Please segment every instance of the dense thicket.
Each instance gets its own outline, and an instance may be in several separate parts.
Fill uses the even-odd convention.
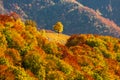
[[[37,30],[36,25],[34,21],[28,20],[24,22],[18,17],[14,15],[0,15],[0,80],[119,80],[120,78],[120,48],[120,39],[115,38],[107,36],[101,36],[89,34],[87,35],[83,34],[79,35],[74,35],[69,38],[66,44],[67,45],[62,45],[62,44],[50,41],[45,37],[41,31]]]

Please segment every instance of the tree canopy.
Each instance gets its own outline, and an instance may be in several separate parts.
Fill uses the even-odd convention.
[[[53,28],[56,32],[61,33],[63,30],[63,26],[62,22],[57,22],[53,27]]]

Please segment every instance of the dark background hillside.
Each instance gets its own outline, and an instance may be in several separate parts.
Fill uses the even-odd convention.
[[[109,0],[105,1],[101,0],[102,1],[94,1],[86,0],[88,1],[78,0],[79,2],[78,2],[74,0],[37,0],[28,0],[30,1],[24,0],[20,1],[16,0],[4,0],[4,5],[5,9],[10,12],[13,11],[19,14],[23,17],[27,19],[31,19],[36,21],[38,23],[38,27],[48,29],[52,29],[52,27],[57,21],[61,21],[64,25],[65,26],[64,31],[64,33],[68,34],[85,33],[89,33],[105,35],[109,35],[113,36],[118,37],[120,36],[120,31],[119,27],[115,24],[113,23],[116,22],[119,26],[119,21],[118,17],[119,12],[115,12],[120,9],[119,8],[115,8],[119,6],[120,5],[114,4],[116,5],[112,4],[115,2],[110,2]],[[102,16],[99,16],[101,15],[97,12],[101,12]],[[117,3],[118,3],[117,0],[113,0]],[[113,20],[115,22],[109,21],[111,20]],[[110,20],[106,19],[105,18],[109,18]],[[80,1],[82,3],[79,3]],[[89,6],[91,8],[88,8]],[[86,7],[87,5],[88,7]],[[104,18],[102,17],[106,17]],[[83,6],[84,5],[86,6]],[[91,9],[92,8],[94,9]]]
[[[120,22],[120,16],[119,18],[120,14],[119,16],[120,12],[120,7],[119,6],[120,0],[76,0],[78,1],[86,6],[87,6],[94,9],[95,10],[99,10],[103,15],[103,16],[112,20],[118,24],[120,26],[119,20]]]

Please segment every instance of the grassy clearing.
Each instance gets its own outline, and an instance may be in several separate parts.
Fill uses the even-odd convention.
[[[64,34],[52,33],[46,33],[46,36],[49,41],[57,42],[63,44],[65,44],[67,42],[67,38],[68,40],[70,36]]]

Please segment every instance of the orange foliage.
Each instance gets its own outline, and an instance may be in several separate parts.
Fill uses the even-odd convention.
[[[28,69],[27,68],[26,73],[32,77],[36,78],[33,80],[38,80],[32,72]]]
[[[106,59],[106,61],[110,72],[111,71],[114,75],[117,71],[118,74],[118,70],[120,69],[120,67],[117,61],[112,59]]]
[[[79,46],[73,46],[75,47],[70,47],[70,49],[73,53],[73,54],[78,56],[79,55],[84,55],[83,50],[82,51],[83,47]]]
[[[11,80],[9,79],[14,80],[15,80],[15,75],[11,72],[13,71],[10,71],[8,67],[4,65],[0,65],[0,76],[2,80],[4,80],[4,79],[7,80]],[[3,79],[2,79],[2,78],[3,78]]]
[[[59,48],[58,51],[59,49],[61,56],[62,54],[62,58],[60,59],[64,59],[63,60],[71,65],[77,69],[80,70],[80,66],[78,64],[76,57],[73,55],[72,54],[68,49],[66,46],[58,44]]]
[[[14,19],[9,15],[0,15],[0,23],[10,22],[14,22]]]
[[[88,53],[88,51],[92,51],[94,49],[90,47],[89,46],[84,44],[80,44],[79,46],[74,46],[70,47],[71,52],[72,51],[74,55],[78,56],[79,55],[87,55]]]
[[[81,66],[77,64],[79,63],[78,62],[76,58],[77,57],[75,57],[71,55],[67,55],[63,60],[68,63],[76,69],[79,70],[81,70]]]
[[[15,22],[13,27],[11,28],[14,28],[17,32],[21,33],[21,32],[25,31],[25,26],[21,19],[17,19]]]
[[[87,56],[81,56],[77,57],[77,60],[80,66],[89,66],[87,65],[92,66],[93,66],[93,61]]]
[[[89,80],[96,80],[94,78],[86,73],[84,74],[86,79]]]
[[[71,65],[78,70],[81,70],[81,66],[77,64],[79,63],[78,62],[76,58],[76,57],[67,52],[64,52],[63,56],[63,60]]]
[[[112,52],[113,52],[114,48],[114,45],[112,43],[108,42],[107,45],[107,49]]]
[[[16,18],[17,19],[21,17],[17,14],[13,12],[14,13],[6,14],[2,15],[4,14],[0,14],[0,23],[11,22],[15,22]]]
[[[2,72],[3,72],[9,67],[5,65],[0,65],[0,74],[2,74]]]
[[[22,48],[23,47],[24,47],[25,42],[21,35],[18,33],[17,34],[15,30],[14,34],[11,34],[13,40],[16,44],[17,46]]]
[[[39,54],[43,60],[46,56],[45,52],[40,48],[41,47],[36,46],[34,48],[33,46],[33,51],[36,51],[34,52],[39,53]],[[30,52],[31,52],[31,51],[30,50]]]
[[[9,61],[12,65],[21,65],[20,60],[21,62],[21,57],[18,51],[13,48],[14,49],[10,49],[8,48],[5,52],[5,56]]]
[[[120,66],[118,70],[116,70],[116,75],[120,76]]]

